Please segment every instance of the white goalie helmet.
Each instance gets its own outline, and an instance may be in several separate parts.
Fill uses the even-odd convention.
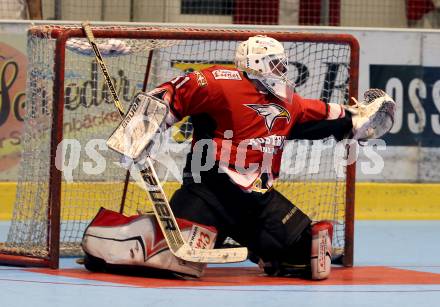
[[[288,79],[288,62],[283,45],[278,41],[270,37],[262,35],[258,35],[249,38],[249,39],[240,43],[237,48],[235,58],[235,63],[237,68],[247,73],[249,78],[260,81],[267,90],[282,100],[290,102],[293,91],[293,85]]]

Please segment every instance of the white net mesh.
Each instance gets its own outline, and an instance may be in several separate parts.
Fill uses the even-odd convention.
[[[57,223],[56,219],[49,217],[49,198],[57,193],[58,185],[50,186],[51,170],[51,146],[54,103],[54,90],[64,85],[64,105],[61,113],[54,116],[57,122],[62,114],[64,146],[57,146],[65,160],[58,160],[57,165],[64,165],[61,186],[61,217],[60,241],[62,249],[76,253],[85,228],[101,206],[128,214],[151,210],[146,194],[131,181],[126,182],[126,172],[116,164],[119,160],[119,155],[101,146],[119,123],[119,119],[98,66],[83,38],[68,39],[66,47],[63,84],[55,82],[55,56],[58,52],[51,30],[60,28],[45,27],[41,32],[34,29],[29,36],[28,49],[30,62],[28,72],[25,128],[23,144],[23,154],[15,207],[7,242],[0,248],[0,252],[24,254],[44,257],[48,257],[50,237],[48,229]],[[146,79],[148,90],[185,72],[204,68],[214,64],[232,65],[237,42],[233,40],[198,40],[182,39],[178,40],[152,39],[147,35],[133,39],[113,38],[109,32],[108,38],[97,38],[98,45],[104,50],[106,64],[125,109],[136,92],[141,90]],[[336,223],[334,246],[340,253],[345,243],[346,170],[341,163],[345,151],[335,151],[335,140],[312,141],[288,142],[284,153],[281,177],[276,186],[280,191],[315,220],[328,219]],[[322,99],[329,102],[347,103],[350,65],[350,45],[343,42],[338,43],[306,42],[300,40],[284,42],[291,65],[291,79],[295,81],[297,91],[305,97]],[[176,189],[190,141],[191,124],[183,120],[168,131],[171,138],[157,158],[156,167],[165,187],[166,192],[169,198]],[[141,30],[133,28],[113,28],[117,32]]]

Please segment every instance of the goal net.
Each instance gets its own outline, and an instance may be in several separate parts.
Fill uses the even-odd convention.
[[[28,39],[28,65],[26,109],[21,166],[13,215],[6,242],[0,244],[0,263],[4,263],[58,267],[59,255],[78,255],[81,251],[79,245],[85,228],[101,206],[129,215],[152,210],[146,194],[119,165],[120,156],[105,147],[105,142],[118,124],[120,120],[98,66],[81,28],[73,26],[40,26],[29,29]],[[93,31],[124,108],[127,109],[134,94],[142,90],[148,90],[183,73],[202,69],[214,64],[232,66],[237,43],[259,33],[247,31],[194,28],[106,27],[94,27]],[[318,141],[290,141],[286,145],[282,163],[282,172],[276,188],[315,220],[332,220],[336,224],[333,245],[336,256],[341,256],[345,265],[352,265],[354,178],[354,166],[345,167],[347,152],[345,146],[330,138]],[[357,97],[358,46],[356,40],[348,35],[276,32],[266,32],[283,43],[289,58],[291,79],[295,82],[297,92],[305,97],[319,98],[327,102],[347,104],[351,96]],[[168,129],[166,141],[155,157],[155,166],[169,198],[179,186],[182,169],[191,141],[191,121],[186,119]]]

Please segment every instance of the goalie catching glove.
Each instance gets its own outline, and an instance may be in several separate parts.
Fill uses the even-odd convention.
[[[352,113],[353,132],[353,138],[357,140],[363,141],[374,138],[379,138],[391,130],[394,122],[395,104],[394,100],[390,96],[380,89],[369,89],[364,94],[364,101],[359,102],[353,97],[355,104],[351,106],[345,106],[346,110]]]
[[[128,217],[116,212],[101,208],[85,231],[81,245],[85,255],[84,263],[87,269],[93,271],[103,271],[117,267],[124,267],[131,269],[138,267],[147,268],[196,277],[200,277],[203,273],[206,264],[183,261],[172,254],[153,214],[136,215]],[[192,247],[204,249],[213,249],[218,231],[214,228],[194,223],[181,219],[176,219],[186,241]]]

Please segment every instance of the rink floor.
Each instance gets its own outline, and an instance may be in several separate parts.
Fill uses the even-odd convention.
[[[209,266],[203,278],[189,281],[170,279],[135,277],[90,273],[72,259],[61,259],[61,270],[19,268],[0,266],[0,307],[17,306],[61,306],[65,307],[74,306],[127,306],[131,307],[140,306],[220,306],[224,307],[241,306],[335,306],[340,307],[347,306],[427,306],[431,307],[440,306],[440,221],[357,221],[355,227],[355,264],[353,268],[334,267],[331,278],[325,281],[315,282],[294,278],[271,278],[262,275],[255,265],[248,262],[232,265]],[[0,241],[4,240],[8,224],[0,222]]]

